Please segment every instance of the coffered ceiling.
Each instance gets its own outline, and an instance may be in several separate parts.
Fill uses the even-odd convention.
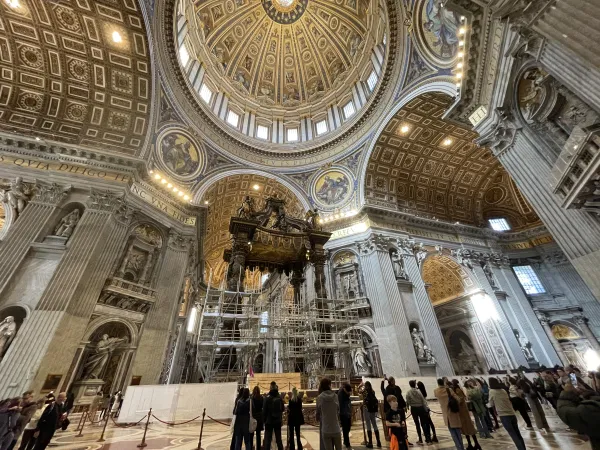
[[[443,119],[444,114],[451,104],[452,99],[442,94],[424,94],[408,103],[391,119],[378,139],[368,163],[365,187],[365,197],[368,204],[419,214],[430,218],[483,226],[486,220],[493,217],[507,217],[513,229],[539,225],[539,220],[498,161],[487,148],[480,148],[472,142],[478,135],[460,125]]]
[[[66,1],[16,0],[11,2],[0,1],[0,130],[56,141],[89,146],[132,156],[138,156],[145,142],[150,112],[152,92],[150,55],[144,22],[137,0],[72,0]]]

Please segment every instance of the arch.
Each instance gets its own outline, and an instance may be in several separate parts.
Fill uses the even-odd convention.
[[[345,248],[340,248],[333,251],[332,252],[329,259],[332,264],[335,261],[338,256],[344,253],[349,253],[353,254],[356,258],[356,261],[359,262],[359,254],[354,249],[343,247]]]
[[[430,252],[423,261],[421,265],[421,270],[423,281],[429,285],[427,291],[430,299],[435,306],[462,296],[471,292],[478,285],[473,279],[455,259],[449,256],[434,254]]]
[[[138,330],[134,324],[125,318],[113,316],[102,316],[95,319],[89,323],[83,338],[82,340],[85,342],[89,342],[95,333],[103,326],[109,323],[114,322],[119,323],[123,325],[128,329],[130,336],[130,340],[129,345],[133,347],[137,346],[137,343],[139,336]]]
[[[356,330],[361,331],[368,335],[374,345],[378,345],[378,340],[374,330],[372,330],[369,326],[362,324],[358,324],[360,325],[356,325],[348,327],[342,331],[342,335],[346,335],[352,331],[352,330]]]
[[[13,212],[12,208],[7,208],[5,203],[1,202],[0,203],[0,241],[5,237],[9,229],[13,222]]]
[[[456,97],[456,86],[454,82],[443,80],[438,80],[422,85],[404,95],[383,119],[374,133],[369,145],[364,154],[358,178],[359,194],[359,205],[362,206],[365,204],[365,191],[366,175],[369,161],[379,138],[391,119],[406,105],[412,100],[425,93],[439,93],[448,95],[451,97]]]
[[[233,175],[237,175],[248,174],[257,175],[274,180],[291,191],[302,205],[305,210],[311,209],[311,203],[303,189],[287,179],[279,175],[262,170],[247,167],[247,168],[227,169],[213,174],[203,179],[196,187],[193,196],[192,203],[200,206],[205,195],[214,184],[218,181]]]

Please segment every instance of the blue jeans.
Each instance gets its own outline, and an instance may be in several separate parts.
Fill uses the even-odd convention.
[[[485,438],[491,437],[488,427],[483,414],[480,415],[475,413],[473,414],[475,421],[476,425],[480,435],[480,437],[487,437]]]
[[[461,428],[452,428],[448,427],[449,430],[454,443],[457,450],[464,450],[464,447],[462,439]]]
[[[526,450],[525,444],[520,432],[516,415],[511,415],[509,416],[500,416],[501,421],[503,426],[510,436],[516,446],[518,450]]]

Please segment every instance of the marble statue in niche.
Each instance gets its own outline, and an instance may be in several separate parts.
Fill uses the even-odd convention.
[[[7,316],[0,324],[0,358],[4,355],[15,336],[17,328],[17,325],[15,321],[13,316]]]
[[[497,290],[499,289],[494,277],[493,271],[489,262],[489,261],[483,264],[482,268],[485,275],[492,289]]]
[[[62,218],[60,222],[56,228],[53,235],[61,237],[70,238],[72,234],[80,219],[80,213],[78,209],[74,209],[74,210]]]
[[[23,211],[31,199],[33,192],[33,188],[24,183],[22,177],[16,177],[14,181],[12,181],[7,185],[0,185],[0,191],[1,201],[6,204],[12,211],[14,220],[16,220]]]
[[[355,372],[357,375],[362,374],[367,374],[371,372],[372,366],[367,353],[362,346],[353,351],[353,363]]]
[[[394,273],[397,279],[402,279],[408,281],[409,279],[407,272],[406,272],[404,260],[403,256],[396,251],[392,251],[390,255],[392,262]]]
[[[104,371],[114,351],[120,346],[127,342],[127,338],[122,338],[110,337],[105,333],[95,346],[94,350],[88,357],[84,365],[83,379],[101,379]]]
[[[418,330],[416,327],[412,327],[411,336],[413,345],[416,355],[418,359],[425,359],[425,346],[423,332]]]
[[[527,339],[525,335],[521,334],[517,329],[513,330],[513,331],[519,343],[519,345],[525,357],[528,361],[535,360],[535,358],[531,350],[532,346],[531,342]]]
[[[424,346],[424,358],[427,364],[437,364],[437,361],[432,351],[425,345]]]

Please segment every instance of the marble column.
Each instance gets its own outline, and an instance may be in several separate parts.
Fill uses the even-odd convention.
[[[132,375],[141,377],[141,384],[158,384],[171,340],[176,338],[174,331],[179,305],[177,300],[182,289],[188,261],[189,249],[193,242],[190,238],[184,237],[173,231],[171,232],[157,281],[157,287],[156,302],[152,307],[147,315],[146,320],[134,362]]]
[[[502,346],[509,358],[510,356],[511,364],[507,367],[502,368],[516,368],[520,366],[529,367],[529,366],[517,340],[512,327],[506,315],[501,307],[489,280],[486,276],[482,267],[478,262],[474,262],[472,272],[483,289],[491,300],[491,302],[485,306],[488,308],[493,308],[493,312],[486,313],[492,318],[487,322],[492,322],[493,326],[496,330]],[[505,364],[500,354],[499,356],[500,363]],[[479,309],[477,305],[474,305],[476,312]],[[498,348],[497,344],[492,348]],[[484,327],[489,324],[483,324]],[[488,336],[490,331],[488,327]]]
[[[550,164],[540,156],[544,146],[528,127],[514,130],[514,137],[509,147],[498,154],[499,159],[514,180],[519,189],[531,204],[563,251],[597,299],[600,299],[600,222],[589,213],[581,210],[567,210],[562,208],[560,198],[552,192],[552,187],[547,180],[552,180]]]
[[[38,239],[44,230],[48,228],[48,223],[60,202],[65,198],[67,190],[63,187],[54,184],[50,186],[38,185],[34,196],[11,226],[0,243],[0,294],[5,289],[6,285],[25,257],[29,250],[31,243]]]
[[[549,322],[549,318],[543,313],[537,310],[536,312],[538,319],[555,350],[558,355],[562,365],[568,365],[569,361],[564,352],[561,345],[552,332]]]
[[[529,301],[526,297],[522,290],[519,282],[511,268],[506,264],[500,264],[495,270],[501,287],[507,294],[505,302],[507,306],[511,311],[516,321],[513,325],[531,342],[533,351],[537,358],[539,363],[551,368],[560,361],[555,349],[548,338],[535,313]]]
[[[378,342],[383,370],[385,374],[400,377],[419,375],[420,370],[413,346],[407,319],[389,255],[388,251],[391,246],[390,240],[379,235],[373,234],[366,241],[359,243],[360,259],[366,285],[366,293],[371,303],[374,326]]]
[[[450,358],[434,308],[426,290],[425,284],[421,276],[421,269],[412,250],[412,245],[410,241],[402,240],[398,241],[399,252],[402,252],[403,264],[409,280],[412,284],[414,297],[420,318],[421,329],[424,333],[427,346],[431,349],[437,361],[437,371],[440,376],[450,376],[454,375],[454,369],[452,364]]]
[[[52,279],[44,291],[36,308],[25,321],[3,360],[0,369],[0,393],[16,395],[28,387],[38,391],[48,374],[66,374],[82,338],[99,295],[123,243],[130,212],[121,199],[109,193],[98,193],[93,191],[85,211],[77,225]]]

